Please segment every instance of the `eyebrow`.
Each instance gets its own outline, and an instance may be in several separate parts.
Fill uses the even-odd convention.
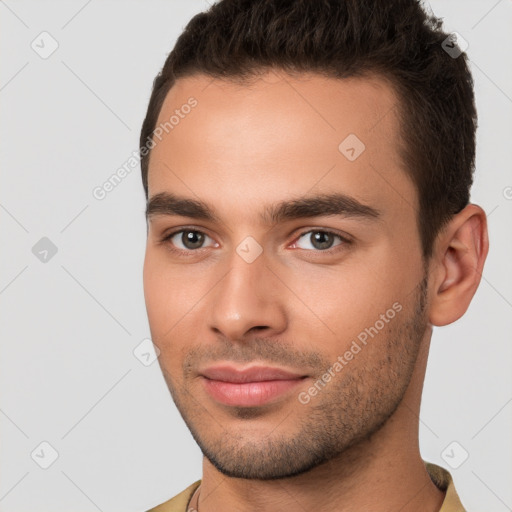
[[[364,204],[352,197],[339,193],[332,193],[304,197],[297,199],[286,200],[266,207],[260,216],[260,220],[267,225],[274,225],[284,221],[321,216],[337,216],[367,219],[378,219],[382,213],[376,208]],[[171,216],[181,216],[210,221],[216,223],[221,223],[220,219],[215,213],[212,207],[203,201],[188,198],[166,192],[162,192],[155,195],[148,200],[146,208],[146,220],[154,216],[166,215]]]

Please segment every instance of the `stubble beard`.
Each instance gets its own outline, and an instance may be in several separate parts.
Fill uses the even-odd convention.
[[[186,383],[178,388],[170,374],[161,366],[172,397],[181,415],[203,454],[218,471],[229,477],[263,480],[285,479],[305,473],[336,458],[345,457],[353,464],[361,463],[353,455],[382,428],[400,405],[411,379],[427,323],[425,313],[427,276],[417,287],[412,301],[404,309],[402,320],[397,316],[378,336],[386,336],[380,352],[365,364],[355,364],[355,360],[363,363],[366,347],[315,397],[308,403],[303,405],[298,401],[288,416],[265,428],[266,435],[251,435],[251,428],[230,428],[222,423],[222,418],[215,418],[216,409],[202,403],[187,390]],[[249,422],[268,413],[268,409],[262,408],[230,407],[231,417]]]

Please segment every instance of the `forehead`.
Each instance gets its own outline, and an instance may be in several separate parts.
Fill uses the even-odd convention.
[[[377,77],[334,79],[312,73],[293,76],[280,71],[270,71],[246,84],[199,75],[179,79],[169,92],[162,107],[157,124],[161,133],[151,153],[148,181],[150,197],[166,190],[201,199],[222,209],[239,205],[241,214],[256,211],[263,201],[270,203],[282,200],[285,194],[296,197],[312,191],[326,193],[336,190],[381,209],[388,205],[409,210],[416,201],[414,188],[402,167],[398,151],[400,142],[397,112],[398,100],[391,85],[384,79]]]

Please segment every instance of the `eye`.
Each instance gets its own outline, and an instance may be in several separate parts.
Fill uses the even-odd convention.
[[[178,250],[189,252],[198,249],[204,248],[203,245],[206,239],[213,241],[208,235],[200,231],[192,229],[182,229],[178,231],[175,231],[167,235],[162,239],[162,243],[171,243]]]
[[[342,236],[332,232],[323,230],[312,230],[302,233],[296,241],[294,245],[306,250],[315,249],[319,251],[326,251],[337,246],[350,243],[350,241]],[[299,240],[306,237],[304,246],[299,245]],[[337,238],[340,242],[336,244],[333,243]]]

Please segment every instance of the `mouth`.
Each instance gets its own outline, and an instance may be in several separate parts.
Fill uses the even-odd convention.
[[[285,370],[280,368],[256,366],[241,370],[230,366],[218,366],[208,368],[201,372],[202,381],[206,392],[215,400],[225,405],[250,407],[259,406],[274,401],[279,397],[299,386],[307,376]]]

